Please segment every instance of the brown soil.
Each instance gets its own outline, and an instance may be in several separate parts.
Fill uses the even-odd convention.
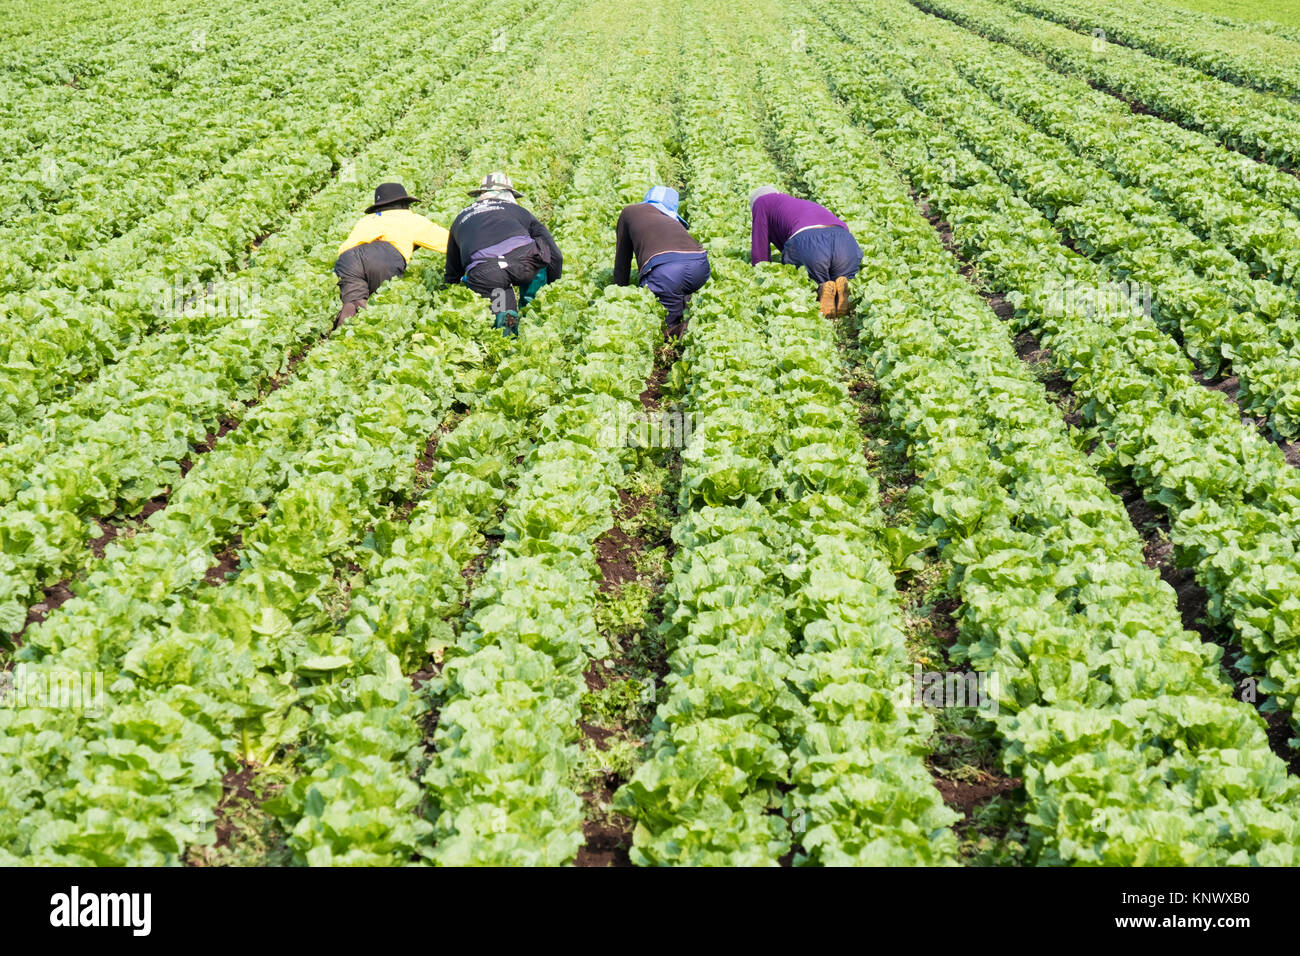
[[[440,668],[431,662],[428,666],[410,675],[409,678],[413,690],[418,691],[426,684],[440,673]]]
[[[606,810],[623,779],[616,775],[606,773],[594,789],[582,795],[587,810],[583,821],[584,844],[579,850],[574,864],[579,867],[631,867],[630,852],[634,824],[630,819]],[[619,501],[611,528],[596,540],[594,550],[601,577],[599,587],[602,594],[610,594],[639,579],[635,557],[657,546],[671,543],[632,538],[622,527],[646,509],[655,507],[654,498],[647,496],[634,496],[619,488]],[[658,408],[662,399],[662,389],[680,353],[680,343],[675,348],[659,350],[655,366],[640,397],[643,408]],[[627,727],[606,727],[580,720],[583,746],[602,750],[607,749],[610,738],[628,735]],[[584,675],[589,692],[598,692],[607,686],[608,664],[629,666],[631,661],[618,654],[611,660],[591,662]],[[659,662],[656,684],[662,683],[667,662]]]
[[[604,773],[595,788],[582,794],[583,803],[587,808],[583,822],[584,845],[579,849],[574,865],[580,867],[627,867],[632,865],[629,854],[632,843],[633,823],[630,819],[606,810],[624,780],[618,774]],[[598,750],[607,750],[609,738],[617,737],[624,732],[622,728],[607,728],[585,721],[579,721],[584,747],[591,746]],[[588,687],[592,691],[604,688],[603,678],[598,676],[599,666],[594,663],[587,671]],[[599,686],[593,686],[593,677]]]
[[[1198,634],[1206,641],[1227,645],[1227,636],[1209,626],[1203,621],[1209,602],[1208,594],[1196,581],[1193,568],[1177,568],[1175,550],[1169,538],[1170,524],[1168,516],[1150,505],[1135,486],[1110,489],[1122,500],[1133,526],[1143,542],[1144,561],[1148,567],[1159,572],[1161,577],[1175,592],[1183,628]]]
[[[973,281],[974,265],[961,255],[951,226],[940,214],[933,210],[928,200],[913,194],[913,198],[919,210],[936,231],[943,245],[955,257],[961,275],[969,281]]]
[[[996,293],[991,293],[985,297],[990,306],[996,315],[1001,319],[1006,320],[1014,316],[1015,308],[1011,303],[1007,301],[1003,295]]]
[[[234,826],[227,821],[227,809],[234,801],[245,800],[255,805],[261,802],[249,787],[256,774],[255,767],[243,764],[236,770],[230,770],[223,777],[223,794],[216,810],[216,847],[221,848],[228,847]]]
[[[1008,777],[986,771],[983,777],[977,781],[956,781],[941,777],[934,777],[934,785],[939,791],[945,803],[962,813],[965,820],[969,822],[975,810],[1000,796],[1013,792],[1022,785],[1022,779]]]
[[[955,616],[961,605],[956,598],[943,598],[933,604],[930,619],[932,632],[937,639],[941,641],[945,648],[949,650],[957,643],[959,631]]]
[[[580,721],[579,725],[585,737],[593,743],[599,751],[608,749],[607,742],[611,737],[616,736],[617,730],[600,726],[586,721]]]
[[[70,581],[63,581],[46,588],[43,592],[41,601],[33,605],[29,608],[23,630],[16,636],[20,638],[27,628],[41,623],[51,614],[74,596],[69,586]]]
[[[1116,491],[1124,503],[1133,525],[1144,542],[1144,558],[1147,566],[1159,572],[1162,580],[1174,590],[1182,628],[1197,634],[1203,641],[1220,646],[1224,651],[1222,666],[1237,687],[1250,675],[1241,670],[1236,662],[1239,649],[1234,634],[1227,625],[1214,625],[1208,621],[1209,593],[1196,579],[1194,569],[1177,567],[1175,549],[1168,539],[1170,525],[1168,517],[1151,506],[1133,486]],[[1300,751],[1291,749],[1287,741],[1295,735],[1286,713],[1261,714],[1267,725],[1270,749],[1287,765],[1289,774],[1300,776]],[[1255,705],[1262,705],[1267,698],[1261,698]]]
[[[630,855],[634,825],[631,819],[607,810],[624,779],[617,774],[604,773],[594,789],[581,794],[586,810],[583,823],[584,844],[578,851],[574,864],[578,867],[628,867],[632,865]],[[600,751],[606,749],[608,740],[619,735],[622,730],[603,727],[581,720],[579,726],[584,738],[584,747],[589,743]],[[594,664],[587,676],[598,668]]]
[[[619,527],[615,526],[599,537],[595,543],[596,559],[602,575],[599,587],[602,592],[609,593],[617,590],[624,584],[637,578],[635,555],[646,547],[646,542],[635,540],[630,537]],[[626,494],[620,490],[620,498]]]
[[[662,388],[666,381],[671,370],[671,364],[659,364],[652,372],[646,383],[646,387],[640,395],[640,400],[644,408],[649,409],[658,408],[662,398]]]
[[[623,868],[632,866],[628,849],[630,842],[620,827],[593,824],[589,822],[584,824],[584,836],[587,842],[578,852],[574,865],[580,867],[612,867]]]
[[[1050,350],[1043,348],[1034,333],[1026,331],[1019,334],[1014,341],[1014,346],[1018,356],[1027,363],[1046,362],[1050,357]]]
[[[417,475],[429,473],[434,466],[436,453],[443,432],[438,432],[431,436],[427,439],[425,448],[417,464],[416,469]]]
[[[495,545],[499,542],[492,542],[492,546],[476,555],[474,559],[461,570],[462,578],[471,583],[481,576],[495,550]]]
[[[1235,405],[1239,405],[1238,399],[1239,385],[1239,377],[1235,375],[1230,375],[1220,379],[1212,381],[1199,371],[1194,371],[1191,376],[1200,384],[1211,390],[1222,394]]]
[[[227,583],[227,575],[237,573],[240,563],[239,550],[242,546],[242,535],[236,534],[224,549],[216,554],[216,562],[204,573],[204,579],[207,584],[218,586]]]
[[[164,509],[169,501],[170,493],[170,488],[168,490],[158,495],[146,502],[139,513],[134,516],[138,523],[143,523],[154,514]]]
[[[1279,712],[1263,715],[1268,729],[1268,736],[1270,747],[1276,755],[1286,763],[1288,772],[1292,776],[1300,776],[1300,750],[1295,750],[1290,747],[1289,740],[1300,735],[1291,725],[1287,715]]]
[[[121,531],[120,527],[106,521],[96,519],[96,523],[100,529],[101,535],[91,540],[88,546],[96,559],[102,559],[107,549],[108,545],[120,535]]]
[[[180,464],[182,476],[186,476],[197,463],[198,458],[211,452],[222,438],[238,426],[239,422],[228,414],[219,420],[217,432],[208,432],[204,440],[193,447],[192,453],[183,460]],[[247,407],[252,408],[256,400]]]

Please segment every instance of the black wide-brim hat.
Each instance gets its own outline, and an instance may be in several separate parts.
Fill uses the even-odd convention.
[[[412,204],[420,202],[418,198],[408,195],[403,185],[399,183],[383,183],[375,190],[374,201],[364,212],[370,214],[397,203],[408,203]]]

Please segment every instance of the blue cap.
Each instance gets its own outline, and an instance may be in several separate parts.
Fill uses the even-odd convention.
[[[685,226],[686,222],[677,212],[679,205],[679,194],[675,189],[662,185],[657,185],[650,188],[646,193],[643,201],[653,206],[663,213],[676,219]]]

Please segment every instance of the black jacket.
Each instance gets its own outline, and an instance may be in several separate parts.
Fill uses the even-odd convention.
[[[545,259],[549,279],[553,281],[560,278],[562,271],[562,255],[548,229],[528,211],[516,204],[497,199],[484,199],[475,202],[461,211],[451,224],[446,256],[445,279],[450,284],[460,281],[475,251],[488,248],[513,237],[526,236],[534,238]]]

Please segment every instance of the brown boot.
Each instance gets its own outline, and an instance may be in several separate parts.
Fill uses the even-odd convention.
[[[835,281],[835,315],[840,317],[848,315],[851,307],[851,302],[847,277],[840,276]]]
[[[819,306],[821,315],[825,317],[830,317],[836,314],[836,283],[828,281],[821,286],[819,292]]]

